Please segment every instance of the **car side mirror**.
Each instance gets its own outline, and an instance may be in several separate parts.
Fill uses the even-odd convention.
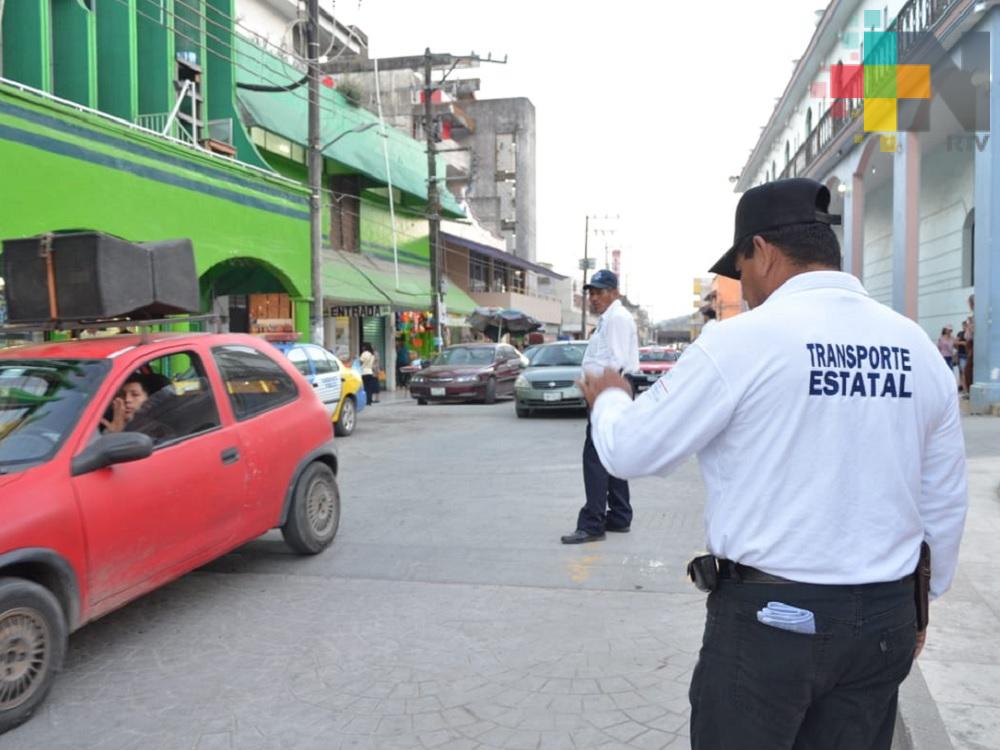
[[[71,475],[76,476],[88,473],[115,464],[139,460],[150,456],[153,450],[153,439],[147,435],[136,432],[104,433],[71,460]]]

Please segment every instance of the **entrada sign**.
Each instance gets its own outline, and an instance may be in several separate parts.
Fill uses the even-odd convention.
[[[387,305],[342,305],[329,308],[329,317],[374,317],[385,316],[391,314],[391,307]]]

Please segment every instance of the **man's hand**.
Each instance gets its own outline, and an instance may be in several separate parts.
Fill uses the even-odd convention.
[[[631,395],[631,387],[624,377],[612,369],[605,369],[600,375],[585,372],[577,384],[591,410],[599,395],[606,390],[612,388],[618,388]]]
[[[924,647],[926,640],[927,630],[926,629],[917,631],[916,638],[916,644],[914,656],[915,661],[920,655]]]

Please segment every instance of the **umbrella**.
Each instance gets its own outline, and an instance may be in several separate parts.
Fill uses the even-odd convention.
[[[467,321],[472,329],[482,332],[494,340],[499,341],[503,331],[514,333],[525,333],[538,330],[543,328],[543,324],[528,314],[516,309],[496,307],[478,307],[468,316]]]

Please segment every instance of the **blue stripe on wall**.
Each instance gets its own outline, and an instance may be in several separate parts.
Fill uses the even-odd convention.
[[[0,124],[0,138],[20,143],[50,152],[133,174],[145,178],[208,195],[242,205],[293,218],[307,221],[309,217],[308,211],[279,206],[265,200],[179,176],[171,172],[138,164],[50,137],[30,133],[8,126]],[[296,196],[302,202],[306,202],[301,197]]]
[[[177,167],[193,171],[203,175],[247,189],[292,202],[299,202],[304,198],[294,193],[243,179],[231,174],[175,156],[114,136],[101,133],[86,127],[70,123],[58,117],[26,109],[0,101],[0,113],[10,115],[49,128],[91,140],[95,142],[114,147],[135,155],[150,158]]]

